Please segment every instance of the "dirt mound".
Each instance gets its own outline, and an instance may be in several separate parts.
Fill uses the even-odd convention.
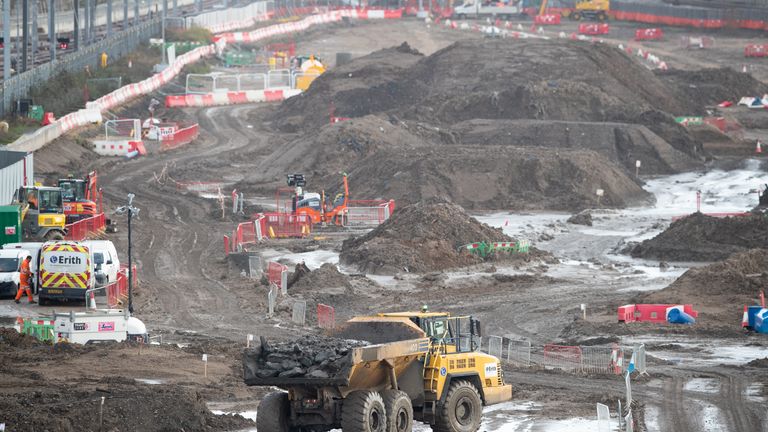
[[[456,142],[457,136],[449,131],[417,123],[410,124],[396,123],[374,116],[369,116],[322,127],[318,133],[304,136],[277,150],[254,170],[247,180],[237,185],[238,190],[266,190],[283,184],[285,166],[308,175],[308,190],[339,191],[341,186],[339,172],[348,172],[350,181],[350,193],[353,199],[395,199],[398,203],[407,204],[436,196],[444,196],[467,209],[550,209],[575,211],[595,206],[595,189],[606,190],[600,205],[611,207],[620,207],[647,202],[651,197],[625,170],[590,150],[523,147],[495,145],[462,145]]]
[[[348,354],[352,348],[369,345],[362,341],[308,335],[292,341],[286,342],[272,343],[263,338],[257,346],[245,350],[243,357],[243,365],[246,383],[250,379],[291,378],[303,377],[319,379],[325,379],[332,378],[347,371],[351,364]]]
[[[577,214],[572,215],[567,221],[567,223],[575,224],[579,225],[592,226],[593,224],[593,219],[591,213],[587,211],[584,211]]]
[[[697,212],[689,216],[674,222],[662,233],[633,247],[630,252],[633,257],[665,260],[670,261],[713,261],[725,259],[732,254],[754,248],[763,248],[768,247],[768,218],[760,215],[753,215],[742,217],[715,218]]]
[[[351,289],[352,286],[347,276],[339,272],[335,264],[326,263],[315,270],[310,270],[305,266],[299,271],[301,264],[296,265],[296,270],[293,274],[298,276],[291,279],[288,286],[290,290],[307,290],[327,288],[340,288]]]
[[[365,272],[382,274],[402,272],[413,272],[420,273],[470,265],[479,262],[479,258],[458,250],[459,246],[480,241],[512,241],[501,230],[495,229],[472,218],[459,206],[440,199],[434,199],[426,202],[414,204],[397,210],[391,218],[375,229],[363,236],[344,241],[340,258],[342,263],[355,265]]]
[[[659,71],[655,74],[672,89],[676,92],[679,98],[683,98],[695,105],[696,109],[688,115],[705,114],[705,107],[719,104],[724,101],[738,101],[741,97],[750,96],[761,96],[768,92],[768,86],[756,79],[750,74],[738,72],[729,68],[719,68],[715,69],[705,69],[692,71],[678,70]]]
[[[755,359],[746,364],[748,366],[760,368],[768,368],[768,357],[764,357],[766,358],[759,359]]]
[[[363,59],[367,75],[377,78],[361,87],[362,80],[356,80],[352,88],[346,88],[344,82],[350,79],[343,71],[331,72],[320,77],[303,97],[289,99],[283,104],[275,117],[277,126],[285,130],[311,130],[328,123],[327,112],[332,100],[338,116],[355,117],[378,113],[389,113],[401,119],[423,121],[444,126],[471,119],[526,119],[601,122],[607,121],[644,124],[680,151],[694,156],[702,150],[668,114],[682,115],[694,112],[698,107],[688,99],[676,97],[663,81],[622,51],[602,44],[590,45],[570,42],[526,41],[519,42],[476,40],[458,42],[410,65],[408,61],[395,61],[397,70],[393,71],[387,61],[370,61],[381,58],[380,52]],[[344,67],[353,68],[357,60]],[[373,72],[386,68],[388,73]]]
[[[118,382],[100,383],[94,388],[91,383],[50,383],[50,389],[14,393],[10,395],[0,396],[0,411],[7,428],[14,431],[119,431],[127,430],[158,431],[183,430],[188,431],[239,430],[252,427],[254,423],[239,416],[215,416],[207,408],[205,402],[199,393],[179,386],[165,385],[148,386],[139,384],[131,384],[131,380],[112,380]],[[104,397],[103,414],[103,424],[99,425],[99,414],[102,396]]]
[[[19,333],[15,329],[0,327],[0,350],[4,351],[17,348],[27,348],[48,345],[34,337]]]
[[[642,174],[669,174],[692,169],[701,166],[700,161],[676,149],[645,126],[620,123],[611,123],[523,120],[499,120],[478,119],[457,123],[451,128],[463,145],[505,145],[521,147],[535,147],[593,150],[611,161],[622,166],[630,173],[634,173],[636,160],[642,161]]]

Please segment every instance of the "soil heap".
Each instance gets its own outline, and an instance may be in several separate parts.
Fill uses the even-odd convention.
[[[245,373],[245,380],[284,379],[303,377],[317,379],[326,379],[339,377],[347,372],[351,366],[350,350],[354,348],[369,345],[362,341],[307,335],[294,341],[286,342],[272,343],[262,338],[261,343],[252,348],[246,349],[243,355],[243,366]]]
[[[729,68],[713,68],[691,71],[674,69],[665,71],[656,71],[657,76],[671,88],[675,91],[679,98],[684,99],[696,105],[697,109],[693,111],[688,115],[702,115],[706,114],[704,107],[716,105],[724,101],[737,101],[744,96],[761,96],[768,93],[768,86],[756,79],[751,74],[739,72]]]
[[[732,316],[736,313],[742,312],[738,305],[753,304],[760,290],[768,286],[768,249],[753,249],[748,251],[735,254],[726,260],[701,267],[691,268],[669,286],[659,291],[642,296],[642,302],[653,303],[693,303],[699,306],[720,307],[725,306],[730,309],[724,313]]]
[[[463,145],[456,142],[456,135],[422,124],[403,125],[373,115],[322,127],[318,133],[305,136],[277,150],[250,175],[249,179],[237,186],[240,190],[273,188],[282,184],[285,166],[291,166],[308,177],[307,191],[325,189],[326,195],[341,188],[340,170],[349,174],[350,194],[353,199],[394,199],[400,204],[414,203],[435,196],[443,196],[468,209],[508,209],[523,210],[550,209],[576,211],[595,206],[595,189],[602,189],[606,192],[600,203],[606,207],[621,207],[648,203],[652,198],[625,169],[592,151],[583,149],[519,147],[511,145]]]
[[[309,270],[303,263],[297,264],[296,268],[289,281],[288,288],[293,291],[314,290],[325,288],[334,287],[349,289],[352,286],[347,276],[339,272],[335,264],[326,263],[314,270]]]
[[[424,273],[475,264],[479,262],[479,258],[459,249],[460,246],[475,242],[486,241],[511,241],[512,239],[499,230],[482,223],[471,217],[459,206],[440,199],[433,199],[420,203],[412,204],[396,211],[390,219],[365,235],[344,241],[340,258],[341,263],[354,265],[366,273],[383,274],[392,274],[402,272]]]
[[[683,128],[676,124],[672,115],[687,115],[700,109],[693,101],[680,97],[659,78],[621,50],[602,44],[592,45],[574,42],[524,41],[513,43],[506,41],[472,40],[455,43],[427,57],[420,58],[415,54],[402,54],[394,57],[395,67],[380,52],[363,59],[365,74],[376,78],[366,83],[348,74],[358,59],[338,70],[321,75],[302,97],[292,98],[285,102],[274,118],[278,127],[284,130],[315,130],[327,122],[328,108],[333,101],[337,116],[356,117],[379,113],[391,114],[401,120],[427,122],[444,128],[461,121],[476,119],[517,119],[633,123],[645,125],[681,152],[698,157],[703,151]],[[299,120],[296,113],[303,113]]]
[[[719,218],[707,216],[701,213],[695,213],[672,223],[669,228],[652,239],[646,240],[632,248],[630,253],[633,257],[655,259],[670,261],[714,261],[724,259],[734,253],[741,252],[754,248],[768,248],[768,218],[762,215],[753,215],[742,217],[733,217]]]

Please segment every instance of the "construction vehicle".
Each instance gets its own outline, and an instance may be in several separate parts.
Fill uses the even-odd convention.
[[[346,216],[349,200],[349,191],[347,175],[342,173],[343,181],[343,191],[336,194],[332,201],[327,198],[324,190],[319,193],[311,192],[306,192],[302,189],[306,184],[306,180],[303,174],[293,174],[287,175],[287,185],[292,188],[291,210],[294,214],[307,215],[311,218],[313,224],[323,224],[344,225],[346,221]],[[280,208],[279,199],[278,200],[278,209]]]
[[[55,187],[46,187],[45,186],[22,186],[15,193],[13,205],[20,205],[23,238],[27,241],[38,240],[62,240],[66,233],[66,218],[64,213],[61,188]]]
[[[257,416],[257,429],[261,431],[327,431],[340,427],[345,432],[411,432],[414,419],[429,424],[435,432],[475,432],[480,428],[483,406],[509,401],[512,396],[512,387],[504,382],[502,368],[498,358],[477,351],[480,340],[480,323],[471,317],[452,317],[447,313],[424,312],[385,313],[372,317],[357,317],[347,322],[336,335],[345,339],[367,340],[375,345],[351,348],[341,361],[345,366],[339,373],[325,378],[316,378],[311,375],[290,378],[260,373],[253,356],[270,353],[270,345],[266,340],[244,354],[245,384],[278,387],[288,392],[274,392],[262,400],[257,412],[270,414]]]
[[[296,56],[291,61],[291,68],[293,76],[295,80],[295,88],[305,91],[309,88],[312,82],[326,71],[325,67],[319,57],[312,55],[307,56]]]
[[[38,268],[38,293],[40,305],[45,305],[50,300],[64,300],[85,301],[86,291],[95,287],[96,281],[96,274],[92,264],[90,248],[85,243],[68,241],[50,241],[43,244],[40,253]]]
[[[84,179],[77,179],[70,175],[67,179],[58,179],[58,186],[61,187],[64,212],[66,216],[66,222],[69,224],[79,220],[89,218],[94,216],[101,212],[100,205],[96,202],[100,201],[99,196],[99,191],[97,185],[97,173],[94,171],[88,174]]]
[[[551,13],[559,13],[564,17],[579,21],[586,18],[596,20],[602,22],[607,20],[610,9],[610,0],[577,0],[572,5],[567,7],[563,2],[558,2],[560,7],[555,7],[548,11]],[[545,15],[550,7],[550,0],[541,0],[538,12],[538,15]],[[534,2],[527,0],[521,2],[521,9],[528,10]]]
[[[475,19],[484,18],[489,18],[510,19],[520,14],[521,10],[516,6],[512,4],[496,3],[487,4],[479,0],[469,0],[464,3],[453,8],[453,12],[452,17],[461,20],[469,18]]]

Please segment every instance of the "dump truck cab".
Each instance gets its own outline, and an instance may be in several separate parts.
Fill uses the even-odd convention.
[[[14,198],[14,204],[21,206],[22,231],[24,239],[55,240],[62,240],[66,233],[66,218],[64,213],[61,189],[57,187],[31,186],[23,186],[16,191]]]
[[[264,339],[261,345],[246,351],[244,358],[245,382],[249,385],[277,386],[287,391],[270,394],[262,402],[258,411],[275,413],[268,417],[257,417],[257,429],[284,431],[326,431],[341,427],[344,432],[410,432],[415,419],[431,425],[434,430],[445,432],[476,432],[481,424],[483,406],[511,400],[512,386],[505,384],[499,358],[478,351],[480,324],[470,316],[451,316],[447,312],[416,312],[384,313],[373,316],[356,317],[341,326],[334,335],[336,340],[368,340],[372,345],[351,348],[344,358],[334,361],[345,366],[333,375],[318,370],[325,355],[299,359],[309,372],[298,377],[296,369],[285,371],[273,370],[280,366],[274,361],[284,356]],[[286,365],[293,366],[291,359]]]

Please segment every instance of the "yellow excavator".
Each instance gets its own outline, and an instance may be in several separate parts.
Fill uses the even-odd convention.
[[[280,356],[266,339],[244,353],[245,384],[277,387],[286,390],[268,394],[258,407],[257,427],[258,431],[289,432],[302,430],[325,431],[340,427],[344,432],[411,432],[414,419],[431,425],[434,432],[475,432],[480,428],[483,406],[509,401],[512,396],[512,386],[505,383],[499,358],[477,351],[480,341],[480,322],[468,316],[453,317],[446,313],[432,313],[424,309],[420,312],[382,313],[376,316],[356,317],[342,325],[334,336],[341,339],[365,340],[373,344],[349,349],[343,358],[334,360],[334,364],[344,365],[338,373],[294,376],[263,369],[274,365]],[[301,363],[311,364],[311,355],[302,354]]]
[[[608,13],[610,10],[610,0],[577,0],[572,8],[566,8],[562,9],[561,14],[564,17],[578,21],[584,19],[584,18],[596,20],[602,22],[608,20]],[[539,11],[539,15],[545,14],[548,6],[548,0],[542,0]]]

